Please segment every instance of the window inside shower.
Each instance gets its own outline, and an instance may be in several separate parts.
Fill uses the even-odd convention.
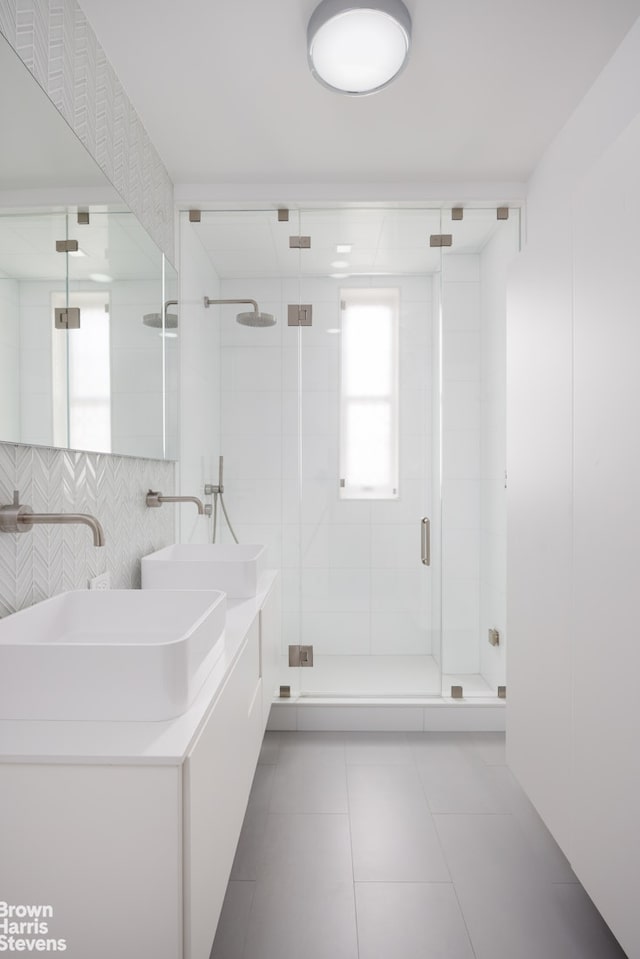
[[[396,499],[399,494],[398,467],[398,351],[399,289],[346,288],[339,291],[341,323],[340,332],[340,485],[339,494],[342,499]]]

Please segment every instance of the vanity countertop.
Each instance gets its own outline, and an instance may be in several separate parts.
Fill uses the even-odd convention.
[[[181,716],[162,722],[58,721],[0,720],[0,763],[124,764],[177,765],[182,763],[208,712],[215,701],[241,650],[245,637],[256,619],[267,595],[274,585],[277,573],[270,570],[262,574],[256,596],[246,599],[228,599],[223,653],[216,663],[191,707]]]

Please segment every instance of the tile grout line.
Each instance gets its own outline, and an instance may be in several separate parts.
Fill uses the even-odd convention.
[[[433,824],[438,844],[444,861],[451,880],[451,884],[456,900],[461,918],[463,922],[473,956],[477,959],[477,955],[475,947],[467,922],[465,915],[460,902],[456,885],[437,825],[435,816],[431,811],[431,809],[422,778],[419,774],[416,760],[416,767],[420,784]]]
[[[353,847],[351,810],[348,770],[348,765],[346,761],[347,746],[346,739],[344,743],[345,757],[345,775],[347,799],[347,809],[349,829],[349,840],[351,857],[352,877],[352,883],[356,940],[356,951],[358,959],[360,956],[360,939],[357,904],[356,893],[356,886]]]

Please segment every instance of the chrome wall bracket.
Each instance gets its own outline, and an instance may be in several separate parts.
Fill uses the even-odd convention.
[[[190,209],[188,214],[189,218],[189,222],[193,223],[197,223],[201,222],[201,211],[198,209]]]
[[[434,248],[445,247],[451,247],[453,238],[451,234],[434,234],[430,236],[430,247],[436,247]]]
[[[463,686],[459,685],[451,685],[451,698],[456,699],[463,699]]]
[[[289,222],[289,208],[279,208],[277,212],[277,218],[279,222]]]
[[[453,221],[459,221],[463,220],[463,207],[453,207],[451,211],[451,216]]]
[[[505,206],[497,208],[497,220],[508,220],[509,216],[509,208]]]
[[[488,641],[492,646],[497,647],[500,643],[500,635],[498,630],[491,627],[488,631]]]
[[[498,686],[497,692],[498,698],[505,699],[506,699],[506,685],[504,686]]]

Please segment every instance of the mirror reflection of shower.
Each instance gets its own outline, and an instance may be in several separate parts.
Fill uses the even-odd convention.
[[[219,466],[218,485],[213,485],[209,484],[205,485],[205,495],[209,496],[213,496],[213,522],[212,543],[216,544],[218,508],[218,498],[219,500],[223,515],[235,543],[239,542],[229,518],[223,496],[224,491],[223,478],[223,466],[224,458],[221,454],[219,457]]]
[[[275,325],[277,321],[274,315],[259,310],[257,302],[252,299],[212,299],[206,296],[204,296],[204,308],[214,305],[244,304],[253,306],[253,310],[238,313],[236,317],[236,322],[242,325],[253,327],[269,327]]]
[[[161,331],[160,335],[171,337],[177,337],[176,333],[166,331],[172,331],[177,329],[178,325],[178,314],[168,312],[169,306],[178,306],[178,300],[167,300],[164,305],[163,314],[157,312],[144,314],[142,320],[143,324],[147,326]]]

